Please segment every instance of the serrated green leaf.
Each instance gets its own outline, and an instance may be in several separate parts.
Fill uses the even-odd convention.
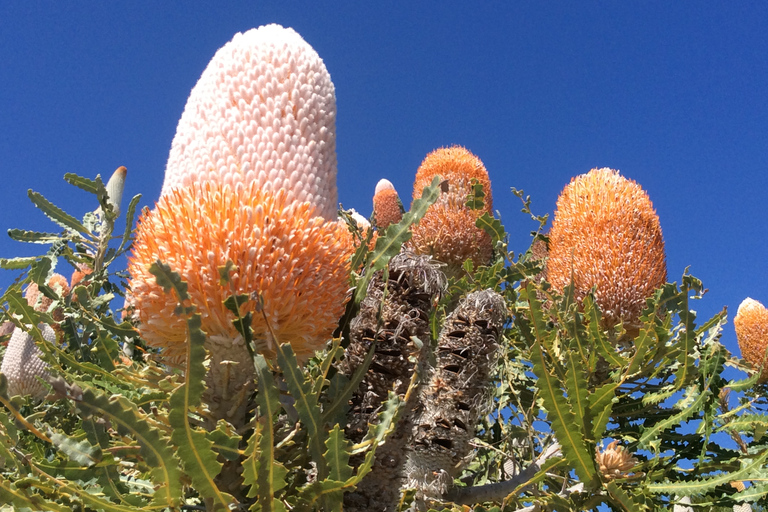
[[[257,375],[259,393],[256,400],[259,407],[260,415],[255,433],[249,441],[246,453],[247,457],[244,463],[244,480],[246,484],[250,482],[252,486],[247,497],[258,497],[258,503],[261,511],[281,511],[285,510],[283,503],[274,495],[286,486],[287,469],[283,464],[276,460],[274,447],[275,441],[274,422],[280,410],[279,393],[275,384],[273,376],[263,356],[259,354],[254,357],[254,363]]]
[[[566,372],[565,387],[568,402],[574,414],[576,425],[582,433],[591,432],[592,428],[588,411],[588,395],[587,382],[584,370],[584,365],[577,351],[572,349],[567,349],[565,353]]]
[[[348,465],[350,456],[349,449],[352,443],[344,437],[344,433],[337,423],[329,434],[326,444],[327,450],[325,456],[329,469],[328,478],[332,480],[341,481],[345,481],[352,476],[352,467]]]
[[[588,332],[593,346],[597,348],[599,354],[609,362],[611,366],[621,368],[625,366],[627,362],[624,358],[617,353],[616,349],[607,339],[600,326],[601,316],[592,294],[587,294],[583,301],[584,314],[588,321]]]
[[[610,481],[606,486],[614,505],[620,510],[624,510],[628,512],[641,512],[647,509],[646,505],[640,501],[636,499],[637,490],[633,490],[633,493],[631,494],[621,487],[614,481]]]
[[[129,204],[126,214],[126,223],[121,242],[117,250],[118,253],[122,251],[130,239],[133,229],[135,213],[138,204],[141,198],[141,194],[138,194],[132,198]]]
[[[332,402],[324,407],[321,417],[321,424],[327,425],[335,421],[347,402],[359,386],[365,376],[369,366],[375,355],[376,342],[374,340],[364,360],[355,370],[351,378],[340,392],[336,393]],[[345,376],[338,374],[335,378],[341,378]]]
[[[694,479],[675,482],[663,482],[649,483],[646,488],[650,493],[694,496],[706,493],[714,490],[717,486],[726,485],[733,481],[738,481],[751,480],[754,474],[761,471],[765,462],[768,457],[768,451],[765,450],[753,458],[750,462],[738,470],[730,472],[724,472],[708,478],[702,479]]]
[[[30,189],[28,192],[28,196],[34,205],[42,211],[47,216],[56,223],[66,229],[72,229],[83,234],[90,235],[89,230],[78,220],[50,202],[41,194]]]
[[[56,448],[68,456],[72,460],[85,467],[90,467],[100,462],[102,457],[101,449],[84,440],[82,441],[76,441],[60,433],[51,433],[49,437]]]
[[[319,480],[326,479],[327,471],[323,454],[325,450],[324,446],[328,433],[322,426],[318,404],[318,395],[311,392],[311,383],[302,370],[295,356],[290,344],[277,344],[277,360],[291,396],[295,401],[295,407],[302,423],[307,430],[309,454],[317,466]]]
[[[490,215],[487,211],[478,217],[475,223],[477,227],[484,230],[491,238],[494,245],[499,240],[503,241],[505,237],[506,232],[504,227],[499,220]]]
[[[62,240],[63,238],[61,234],[23,230],[14,228],[7,231],[9,237],[16,241],[27,243],[46,244],[51,244]]]
[[[213,449],[226,459],[231,461],[238,460],[240,456],[239,444],[242,438],[229,423],[220,419],[217,423],[217,428],[207,434],[213,445]]]
[[[97,176],[97,181],[71,173],[67,173],[63,176],[65,181],[89,193],[96,195],[98,194],[99,190],[105,190],[103,183],[99,176]]]
[[[0,258],[0,268],[11,270],[18,270],[27,268],[36,262],[39,259],[36,257],[18,257],[16,258]]]
[[[33,510],[43,510],[57,512],[71,512],[71,508],[59,505],[54,502],[45,499],[39,494],[29,492],[27,489],[19,489],[10,481],[0,476],[0,503],[12,504],[19,510],[26,508]]]
[[[471,186],[472,190],[468,196],[465,205],[468,208],[474,210],[479,210],[484,208],[484,201],[485,193],[482,185],[477,178],[472,178],[471,182]]]
[[[731,496],[732,500],[742,503],[747,502],[756,502],[768,496],[768,483],[761,483],[753,482],[750,487]]]
[[[164,292],[167,293],[172,289],[176,294],[177,300],[180,304],[190,299],[187,283],[181,279],[180,275],[171,269],[171,267],[159,260],[158,260],[150,266],[149,270],[156,278],[157,284],[162,287]],[[180,305],[175,309],[175,314],[182,315],[190,315],[196,310],[194,306],[185,307]]]
[[[602,439],[604,433],[612,412],[612,406],[617,401],[616,392],[620,385],[616,383],[608,383],[597,388],[588,396],[588,410],[587,415],[590,420],[592,426],[591,435],[591,439],[596,442]]]
[[[365,272],[358,282],[355,297],[355,301],[359,303],[367,291],[367,286],[375,271],[384,268],[392,257],[399,253],[401,246],[411,238],[410,226],[420,221],[429,207],[440,197],[440,178],[436,176],[428,187],[423,188],[421,197],[413,202],[410,211],[405,213],[399,223],[389,225],[382,236],[380,231],[376,244],[372,252]]]
[[[168,420],[172,428],[171,439],[177,448],[177,454],[181,460],[186,473],[201,496],[212,499],[216,507],[221,507],[226,510],[235,500],[229,495],[220,490],[214,480],[221,470],[222,466],[212,448],[213,442],[207,438],[206,432],[191,425],[189,421],[189,411],[199,405],[205,388],[204,380],[206,372],[204,367],[205,353],[204,345],[206,337],[201,328],[201,318],[198,313],[187,320],[187,338],[185,359],[186,363],[185,382],[171,394]],[[180,284],[176,279],[177,276],[169,276],[177,288]]]
[[[163,438],[158,430],[151,427],[144,414],[140,413],[134,404],[125,397],[116,395],[109,399],[104,395],[87,387],[83,392],[81,400],[75,403],[79,414],[86,419],[94,416],[108,420],[120,435],[130,435],[141,448],[139,453],[151,469],[154,482],[157,488],[153,496],[153,503],[172,508],[177,507],[182,497],[181,474],[179,467],[179,461],[167,439]]]
[[[586,445],[583,434],[582,426],[577,423],[576,417],[569,405],[560,386],[560,380],[550,373],[546,365],[546,357],[542,344],[545,337],[546,325],[539,301],[536,297],[535,290],[532,284],[528,283],[527,288],[521,291],[523,298],[527,298],[529,305],[530,322],[532,326],[535,342],[531,348],[531,360],[533,364],[533,371],[537,378],[537,386],[553,430],[561,446],[563,454],[587,488],[596,485],[598,479],[594,461]]]

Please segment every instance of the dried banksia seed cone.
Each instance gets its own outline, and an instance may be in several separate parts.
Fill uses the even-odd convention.
[[[192,90],[177,128],[168,161],[161,195],[165,195],[173,188],[209,180],[231,185],[256,183],[257,188],[276,193],[280,189],[286,190],[287,202],[308,201],[316,206],[316,214],[328,220],[336,218],[337,207],[335,133],[336,104],[334,87],[325,65],[314,49],[293,30],[273,24],[236,34],[231,41],[218,50]]]
[[[158,259],[166,263],[186,281],[191,300],[202,317],[202,328],[208,335],[206,343],[212,357],[211,374],[220,370],[221,374],[208,378],[211,395],[222,402],[220,415],[230,410],[232,396],[246,396],[253,379],[253,366],[242,337],[231,323],[235,317],[222,303],[233,294],[245,294],[251,297],[240,309],[241,317],[251,312],[255,349],[269,357],[274,356],[275,343],[290,343],[300,360],[306,358],[325,345],[343,312],[348,295],[350,260],[353,249],[350,232],[344,225],[317,217],[310,203],[289,201],[289,194],[281,189],[275,194],[258,188],[257,184],[231,186],[209,181],[172,190],[159,200],[154,210],[145,212],[140,219],[128,269],[130,273],[128,305],[133,307],[142,337],[151,345],[163,349],[162,354],[170,359],[183,356],[185,348],[185,320],[174,314],[177,297],[163,292],[148,268]],[[231,260],[237,268],[228,282],[222,285],[218,269]],[[238,366],[220,368],[224,361],[236,362]],[[241,418],[242,408],[238,407],[235,416]],[[213,412],[218,405],[209,404]]]
[[[622,446],[620,446],[618,440],[614,440],[605,447],[602,451],[597,446],[595,449],[598,467],[604,479],[608,480],[627,477],[638,463],[638,460],[634,457]]]
[[[747,297],[739,306],[734,322],[737,339],[743,358],[749,362],[754,368],[762,372],[758,382],[764,382],[768,380],[768,352],[768,309],[760,302]]]
[[[37,400],[46,397],[47,387],[37,379],[49,380],[50,376],[47,370],[48,366],[40,357],[43,353],[37,346],[33,337],[22,329],[16,328],[11,336],[0,366],[0,372],[6,376],[8,384],[8,395],[30,395]],[[45,340],[51,343],[56,343],[56,333],[52,327],[41,322],[38,326]]]
[[[414,199],[420,197],[423,190],[435,176],[441,176],[447,183],[447,190],[443,190],[437,202],[430,207],[425,215],[412,231],[413,235],[408,246],[418,254],[427,254],[448,265],[446,271],[447,275],[456,275],[461,272],[462,263],[471,258],[475,266],[486,264],[490,261],[492,253],[492,241],[489,234],[476,226],[476,220],[484,213],[492,213],[492,194],[489,176],[480,159],[461,146],[453,146],[448,148],[441,148],[429,154],[422,163],[416,175],[413,194]],[[482,209],[470,209],[466,204],[469,198],[473,196],[473,179],[482,185],[484,195]]]
[[[547,276],[554,288],[560,292],[573,280],[575,297],[581,302],[592,287],[596,287],[595,299],[602,312],[603,327],[610,328],[622,322],[629,333],[636,329],[647,298],[667,280],[664,244],[659,219],[647,194],[636,182],[622,177],[616,170],[601,168],[573,178],[560,195],[549,236],[549,252],[547,264]]]
[[[381,179],[376,186],[373,201],[374,222],[377,229],[386,229],[389,225],[399,223],[402,219],[404,212],[404,208],[398,194],[393,185],[389,180]]]
[[[483,415],[487,414],[491,405],[492,376],[499,357],[499,336],[508,317],[506,303],[502,296],[490,289],[471,293],[459,302],[458,306],[447,318],[438,339],[434,366],[428,371],[426,383],[422,386],[412,421],[412,433],[405,470],[407,478],[406,487],[418,489],[423,497],[440,498],[448,491],[454,479],[471,460],[473,450],[470,443],[475,436],[475,429]]]
[[[372,344],[376,342],[375,355],[362,382],[353,396],[347,419],[346,435],[355,442],[361,441],[367,432],[369,423],[375,423],[378,410],[391,390],[404,398],[414,372],[423,362],[430,345],[430,330],[429,319],[434,303],[445,289],[446,279],[438,264],[427,256],[419,256],[404,250],[389,262],[387,280],[383,271],[376,272],[368,286],[367,295],[360,306],[360,312],[351,324],[350,343],[339,369],[350,376],[364,360]],[[406,417],[416,395],[412,392],[395,431],[387,438],[386,443],[377,448],[373,471],[363,479],[354,492],[345,495],[345,511],[372,511],[393,510],[400,497],[400,486],[404,477],[402,472],[410,429]],[[352,458],[352,463],[360,464],[362,457]],[[421,344],[414,342],[417,337]]]

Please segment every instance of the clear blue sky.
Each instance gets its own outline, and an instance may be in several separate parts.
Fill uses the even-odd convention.
[[[237,32],[274,22],[293,27],[320,53],[335,82],[338,108],[337,139],[339,197],[343,204],[368,215],[375,183],[383,176],[391,180],[407,202],[418,164],[428,152],[443,145],[464,144],[484,161],[493,181],[494,201],[517,252],[526,249],[533,223],[519,212],[519,201],[508,192],[511,187],[526,189],[538,213],[552,212],[559,192],[572,176],[603,166],[614,167],[646,188],[661,218],[667,249],[670,280],[678,280],[686,265],[711,291],[694,306],[706,318],[727,305],[732,316],[746,295],[768,304],[768,225],[766,221],[768,177],[768,2],[400,2],[221,2],[219,7],[198,2],[22,2],[0,3],[0,176],[4,198],[0,206],[0,257],[36,254],[43,248],[13,242],[3,232],[10,227],[50,231],[52,224],[30,204],[25,192],[31,187],[78,216],[93,207],[84,194],[62,182],[64,172],[107,176],[120,164],[128,167],[127,198],[142,192],[146,206],[158,198],[171,141],[188,95],[213,54]],[[731,322],[722,341],[738,353]],[[0,289],[10,283],[14,274],[0,270]]]

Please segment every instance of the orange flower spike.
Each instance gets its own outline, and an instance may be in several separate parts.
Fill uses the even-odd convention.
[[[373,201],[374,220],[375,224],[378,229],[385,229],[391,224],[395,224],[401,221],[404,213],[403,205],[396,190],[391,182],[385,179],[381,179],[376,186]]]
[[[576,298],[581,302],[592,287],[596,287],[595,298],[602,312],[603,326],[607,328],[622,322],[631,333],[635,330],[646,300],[667,278],[664,244],[659,219],[647,194],[637,183],[621,176],[618,171],[602,167],[572,179],[559,196],[551,229],[547,267],[548,280],[559,293],[574,279]]]
[[[767,352],[768,348],[768,309],[760,302],[747,297],[739,306],[734,322],[737,339],[743,357],[755,368],[762,371],[759,382],[764,382],[768,380]]]
[[[461,146],[453,146],[448,148],[440,148],[427,155],[416,174],[413,195],[414,199],[420,197],[425,187],[430,184],[436,175],[447,181],[447,191],[443,191],[436,203],[431,206],[418,224],[413,227],[411,240],[408,245],[418,254],[427,254],[448,265],[445,272],[449,275],[459,275],[462,271],[462,264],[470,258],[476,266],[487,264],[492,256],[492,241],[489,234],[476,226],[476,219],[484,213],[492,213],[492,198],[490,180],[487,172],[480,159]],[[466,206],[467,201],[473,192],[472,187],[473,178],[477,180],[484,188],[483,209],[473,210]]]
[[[259,189],[256,184],[232,187],[211,181],[172,190],[160,199],[155,209],[144,214],[139,221],[136,240],[129,264],[131,294],[129,301],[140,321],[140,332],[149,344],[162,348],[166,357],[181,356],[185,348],[184,319],[172,314],[176,304],[175,296],[163,293],[148,269],[158,259],[164,261],[187,282],[190,295],[202,316],[202,328],[209,336],[237,340],[238,333],[232,324],[234,317],[222,304],[230,295],[258,293],[264,298],[264,315],[256,312],[257,302],[251,299],[240,313],[253,312],[252,327],[257,350],[269,357],[273,356],[276,342],[290,342],[298,357],[306,358],[325,345],[344,310],[347,297],[350,260],[353,249],[351,235],[344,225],[314,216],[314,208],[307,202],[289,202],[286,191],[281,190],[274,194]],[[231,259],[238,270],[231,275],[231,285],[220,286],[218,270]]]

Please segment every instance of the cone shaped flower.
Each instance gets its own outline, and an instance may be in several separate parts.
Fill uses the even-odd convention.
[[[27,332],[19,328],[15,328],[9,341],[0,368],[0,373],[4,374],[8,381],[8,395],[31,395],[37,399],[42,399],[46,394],[47,389],[37,378],[45,380],[51,376],[47,371],[48,366],[40,357],[43,353],[36,345],[33,337]],[[46,324],[40,323],[38,326],[45,340],[54,344],[56,340],[56,334],[53,328]]]
[[[187,282],[190,295],[202,316],[202,327],[209,337],[242,342],[231,322],[235,316],[222,305],[223,301],[233,294],[260,294],[268,326],[261,313],[256,312],[258,300],[252,299],[242,308],[241,316],[253,311],[252,326],[257,350],[271,357],[276,342],[290,342],[299,357],[306,357],[324,346],[343,312],[349,285],[350,257],[353,250],[351,236],[346,227],[335,221],[328,222],[317,216],[309,203],[289,201],[289,192],[280,190],[275,194],[258,188],[258,184],[231,186],[212,181],[172,190],[159,200],[154,210],[145,212],[140,218],[133,252],[129,258],[130,286],[129,304],[140,321],[140,333],[152,345],[163,348],[166,355],[172,357],[182,355],[185,343],[184,319],[173,314],[177,299],[171,294],[165,294],[149,272],[150,265],[159,259],[166,263]],[[220,285],[218,271],[229,259],[239,268],[231,277],[231,284]]]
[[[294,30],[276,25],[269,25],[238,34],[216,53],[191,92],[173,139],[161,195],[165,195],[174,188],[208,180],[231,185],[256,183],[258,187],[275,192],[284,188],[287,201],[307,201],[316,206],[316,214],[328,220],[335,218],[337,210],[335,130],[336,107],[334,86],[322,59]]]
[[[389,180],[381,179],[376,186],[373,201],[374,220],[375,224],[378,229],[385,229],[391,224],[395,224],[401,221],[404,213],[403,206],[398,194],[393,185]]]
[[[559,196],[549,238],[549,258],[547,264],[547,276],[554,288],[560,292],[573,280],[576,298],[581,301],[592,287],[596,287],[596,301],[602,311],[603,327],[611,327],[623,322],[628,331],[636,326],[647,298],[666,281],[666,265],[664,245],[659,219],[647,194],[637,183],[621,176],[617,171],[602,167],[572,179]]]
[[[757,369],[763,369],[758,382],[764,382],[768,380],[768,360],[767,356],[768,344],[768,309],[760,302],[747,297],[739,306],[734,322],[737,339],[743,357]]]
[[[455,275],[460,272],[463,262],[470,258],[476,266],[489,263],[492,253],[492,242],[490,236],[482,229],[476,226],[476,219],[487,212],[492,213],[492,196],[489,176],[482,163],[478,158],[463,147],[453,146],[448,148],[441,148],[429,154],[422,163],[416,175],[413,194],[414,199],[420,197],[425,187],[438,175],[447,181],[447,190],[443,191],[437,202],[430,207],[425,215],[412,231],[413,236],[408,245],[418,254],[427,254],[448,265],[445,272],[450,275]],[[472,183],[473,177],[484,187],[483,207],[479,209],[470,209],[466,204],[468,199],[473,194]]]

